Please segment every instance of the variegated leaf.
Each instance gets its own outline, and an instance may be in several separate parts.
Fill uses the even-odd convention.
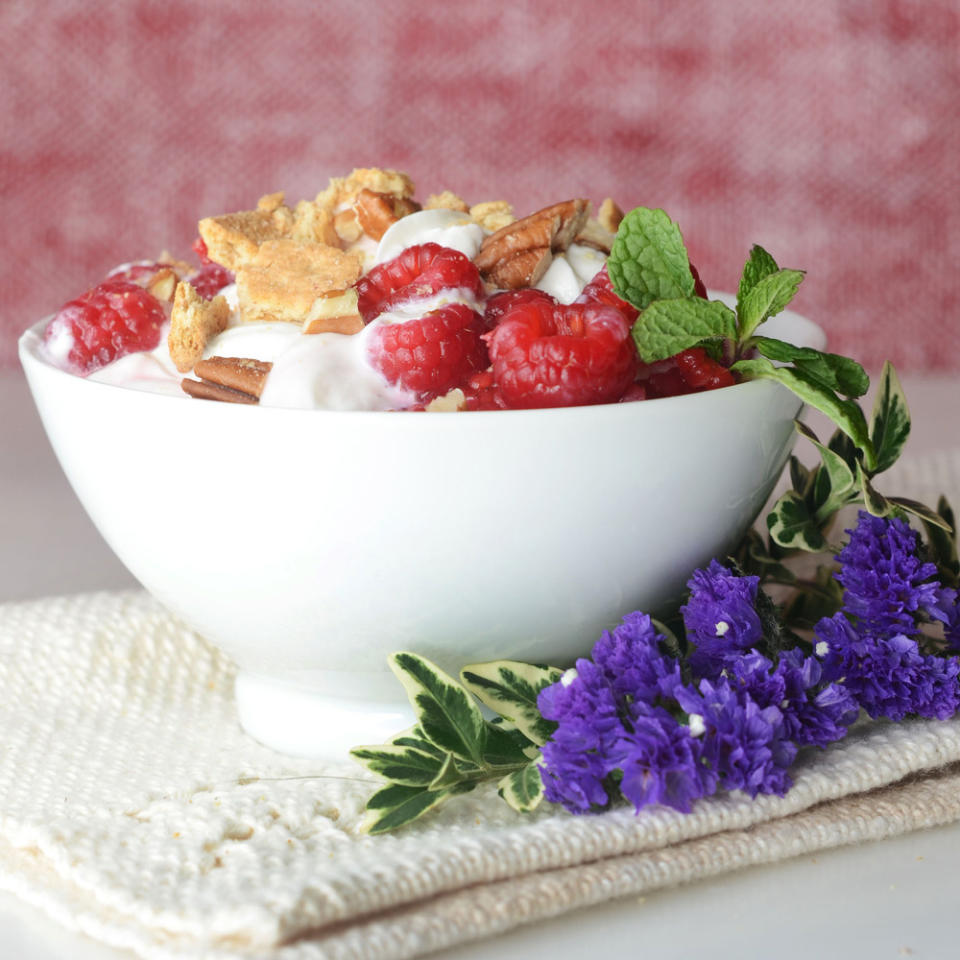
[[[893,504],[872,486],[868,477],[862,466],[858,465],[858,482],[862,492],[864,503],[868,512],[877,517],[887,517],[894,509]]]
[[[437,777],[443,766],[443,760],[432,753],[425,752],[414,747],[394,742],[390,744],[357,747],[350,750],[351,756],[376,775],[395,783],[413,786],[429,786]]]
[[[388,832],[411,822],[437,807],[452,796],[472,789],[472,783],[439,790],[432,790],[422,787],[391,784],[374,794],[367,802],[367,814],[361,827],[365,833],[376,834]]]
[[[873,473],[880,473],[888,469],[898,458],[908,438],[911,427],[911,420],[905,396],[893,366],[887,360],[883,368],[873,409],[871,427],[871,437],[876,453],[877,463]]]
[[[466,666],[461,672],[461,678],[464,684],[483,704],[508,720],[529,739],[539,745],[545,743],[555,728],[555,724],[541,716],[537,706],[537,697],[541,690],[559,681],[564,671],[558,668],[504,660]]]
[[[777,502],[771,510],[766,519],[771,538],[781,546],[812,552],[819,552],[825,549],[827,545],[825,538],[811,516],[805,502],[794,491],[787,491]]]
[[[515,810],[519,812],[530,812],[538,806],[543,798],[543,785],[537,758],[524,767],[509,774],[498,783],[498,794]]]
[[[403,651],[392,654],[387,661],[403,685],[417,716],[418,724],[424,735],[437,747],[467,761],[481,763],[485,743],[486,725],[480,709],[463,687],[433,663],[415,654]]]

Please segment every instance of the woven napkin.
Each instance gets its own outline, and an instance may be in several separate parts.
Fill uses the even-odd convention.
[[[516,815],[498,799],[491,784],[393,835],[369,837],[359,833],[364,803],[376,785],[360,767],[281,757],[248,738],[236,723],[231,662],[142,592],[92,594],[0,606],[0,884],[71,928],[150,958],[405,959],[596,903],[844,844],[887,837],[960,819],[960,720],[867,725],[825,751],[803,753],[795,769],[795,787],[783,798],[722,795],[700,801],[689,816],[663,808],[574,817],[548,805],[534,815]],[[902,467],[883,488],[930,499],[939,491],[960,491],[960,450]]]

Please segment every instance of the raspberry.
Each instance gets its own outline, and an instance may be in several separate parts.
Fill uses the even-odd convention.
[[[532,302],[542,302],[552,305],[557,302],[549,293],[533,288],[519,288],[521,289],[503,291],[493,295],[487,299],[484,315],[484,325],[489,330],[494,328],[499,322],[504,313],[521,304]]]
[[[622,396],[634,379],[639,362],[628,322],[620,310],[605,304],[552,304],[534,301],[518,304],[504,314],[494,330],[486,334],[496,384],[506,406],[516,408],[569,406],[613,402]]]
[[[606,263],[594,277],[583,289],[580,296],[576,298],[575,303],[601,303],[616,307],[623,314],[630,325],[635,321],[640,311],[631,304],[623,300],[615,293],[608,273]]]
[[[195,290],[200,297],[206,300],[211,300],[225,287],[235,282],[234,275],[224,267],[209,260],[195,273],[186,279]]]
[[[481,338],[482,322],[479,314],[462,304],[449,304],[420,317],[401,322],[380,324],[372,331],[368,348],[370,361],[390,382],[416,394],[419,400],[424,401],[443,395],[466,381],[472,374],[488,365],[485,347]]]
[[[505,405],[495,383],[492,369],[486,369],[471,376],[463,387],[467,409],[472,411],[505,409]]]
[[[655,398],[682,395],[734,385],[736,381],[731,372],[715,360],[702,348],[691,348],[665,360],[641,367],[637,380],[644,387],[648,398]]]
[[[126,282],[136,284],[142,287],[146,287],[150,280],[162,269],[170,267],[170,264],[159,261],[137,261],[116,268],[109,273],[105,279],[110,282]]]
[[[357,282],[358,308],[364,320],[369,322],[384,312],[410,301],[431,297],[443,290],[466,288],[479,300],[484,292],[478,269],[468,257],[458,251],[432,243],[427,243],[408,248],[392,260],[376,266]]]
[[[58,365],[80,375],[86,375],[126,354],[151,350],[158,346],[166,317],[162,306],[158,300],[135,283],[111,280],[100,284],[76,299],[66,303],[51,320],[44,331],[43,339]]]

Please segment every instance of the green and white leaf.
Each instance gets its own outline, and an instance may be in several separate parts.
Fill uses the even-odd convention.
[[[632,327],[632,334],[642,361],[650,363],[670,357],[705,340],[716,339],[736,340],[736,317],[733,311],[720,301],[709,301],[698,298],[685,299],[664,299],[651,303],[637,319]]]
[[[793,491],[786,491],[776,503],[767,516],[766,521],[771,538],[777,543],[784,547],[812,552],[819,552],[827,548],[827,542],[803,499]]]
[[[451,786],[458,783],[465,778],[458,768],[456,760],[452,754],[448,754],[445,760],[433,779],[428,786],[432,791],[440,790]]]
[[[409,747],[424,753],[430,754],[442,763],[446,756],[446,752],[438,748],[427,739],[420,728],[416,725],[396,735],[389,741],[391,745]]]
[[[473,789],[474,784],[459,784],[455,787],[436,790],[420,787],[392,784],[383,788],[372,796],[367,802],[366,815],[360,828],[363,832],[374,834],[385,833],[407,824],[436,808],[450,797]]]
[[[392,654],[388,659],[389,665],[403,685],[416,714],[419,726],[426,738],[438,748],[465,760],[481,764],[486,736],[486,725],[480,709],[465,689],[451,677],[430,661],[410,652],[402,651]]]
[[[500,660],[466,666],[461,672],[461,681],[483,704],[509,721],[530,740],[539,745],[545,743],[557,725],[542,718],[537,706],[537,697],[541,690],[559,681],[564,671],[558,668],[506,660]]]
[[[355,747],[350,752],[351,756],[376,775],[395,783],[413,786],[428,786],[436,779],[445,761],[435,755],[407,745],[392,743],[383,745]]]
[[[505,722],[501,723],[494,721],[487,725],[487,738],[483,760],[487,767],[501,768],[525,764],[530,757],[536,755],[538,746],[524,733]]]
[[[758,326],[784,309],[794,297],[804,277],[804,271],[786,269],[781,269],[760,278],[742,298],[738,295],[737,313],[739,321],[739,338],[742,343],[750,338]]]
[[[869,389],[869,378],[862,366],[850,358],[805,347],[800,347],[772,338],[758,337],[755,342],[756,349],[762,355],[778,363],[791,363],[797,368],[819,379],[827,387],[847,397],[860,397]]]
[[[782,384],[810,406],[821,411],[838,427],[843,430],[863,453],[865,465],[871,470],[875,464],[875,456],[869,435],[865,416],[858,404],[851,400],[844,400],[838,397],[817,378],[804,371],[788,367],[778,367],[765,357],[737,361],[731,368],[739,373],[746,379],[770,379]]]
[[[841,506],[849,499],[847,495],[852,493],[856,486],[856,477],[842,456],[821,443],[814,432],[803,421],[794,421],[797,431],[817,447],[821,458],[821,465],[818,471],[818,480],[822,477],[826,478],[824,489],[825,496],[814,487],[814,500],[818,509],[825,507],[827,504]]]
[[[888,502],[915,516],[924,523],[929,531],[931,526],[949,534],[952,532],[952,526],[948,520],[931,508],[917,501],[902,497],[893,496],[886,498]]]
[[[877,517],[885,517],[891,514],[894,509],[893,504],[873,487],[862,465],[858,465],[858,483],[861,489],[864,503],[868,512]]]
[[[543,785],[538,762],[539,756],[524,767],[505,776],[498,784],[499,795],[505,800],[510,807],[519,812],[530,812],[538,806],[543,798]]]
[[[693,297],[695,283],[689,265],[689,261],[680,230],[663,210],[639,207],[629,212],[621,222],[607,262],[607,267],[614,291],[622,298],[643,311],[655,300]]]
[[[893,465],[899,457],[908,438],[911,427],[911,420],[904,392],[892,364],[886,361],[882,370],[872,413],[871,438],[876,452],[877,464],[872,473],[877,474],[883,472]]]
[[[773,257],[763,248],[759,245],[754,245],[744,266],[738,288],[737,299],[737,311],[738,317],[742,316],[743,304],[745,298],[750,292],[762,279],[778,271],[779,267]]]

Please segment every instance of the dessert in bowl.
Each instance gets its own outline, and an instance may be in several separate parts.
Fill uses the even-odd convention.
[[[411,723],[409,709],[385,662],[396,649],[412,649],[454,672],[466,663],[505,658],[564,665],[589,649],[599,632],[633,609],[662,610],[678,599],[691,570],[734,545],[768,498],[791,449],[800,400],[779,385],[760,380],[658,399],[505,410],[485,364],[439,397],[394,381],[363,392],[368,409],[351,409],[356,391],[295,387],[273,406],[264,385],[284,370],[293,346],[268,344],[295,335],[263,321],[231,326],[206,338],[190,369],[236,342],[244,361],[251,361],[250,343],[261,344],[254,387],[193,378],[218,399],[238,391],[242,403],[202,402],[181,390],[168,337],[151,353],[136,350],[83,377],[65,366],[63,343],[51,346],[50,319],[24,333],[20,356],[51,443],[78,497],[109,545],[149,592],[236,661],[239,720],[256,738],[284,752],[342,757],[352,745],[381,741]],[[822,332],[804,318],[785,312],[769,322],[795,344],[822,346]],[[353,333],[324,330],[342,352],[373,336],[367,320]],[[642,396],[642,373],[631,369],[631,396]],[[339,355],[335,365],[351,381],[356,370]],[[322,379],[335,377],[325,359]]]

